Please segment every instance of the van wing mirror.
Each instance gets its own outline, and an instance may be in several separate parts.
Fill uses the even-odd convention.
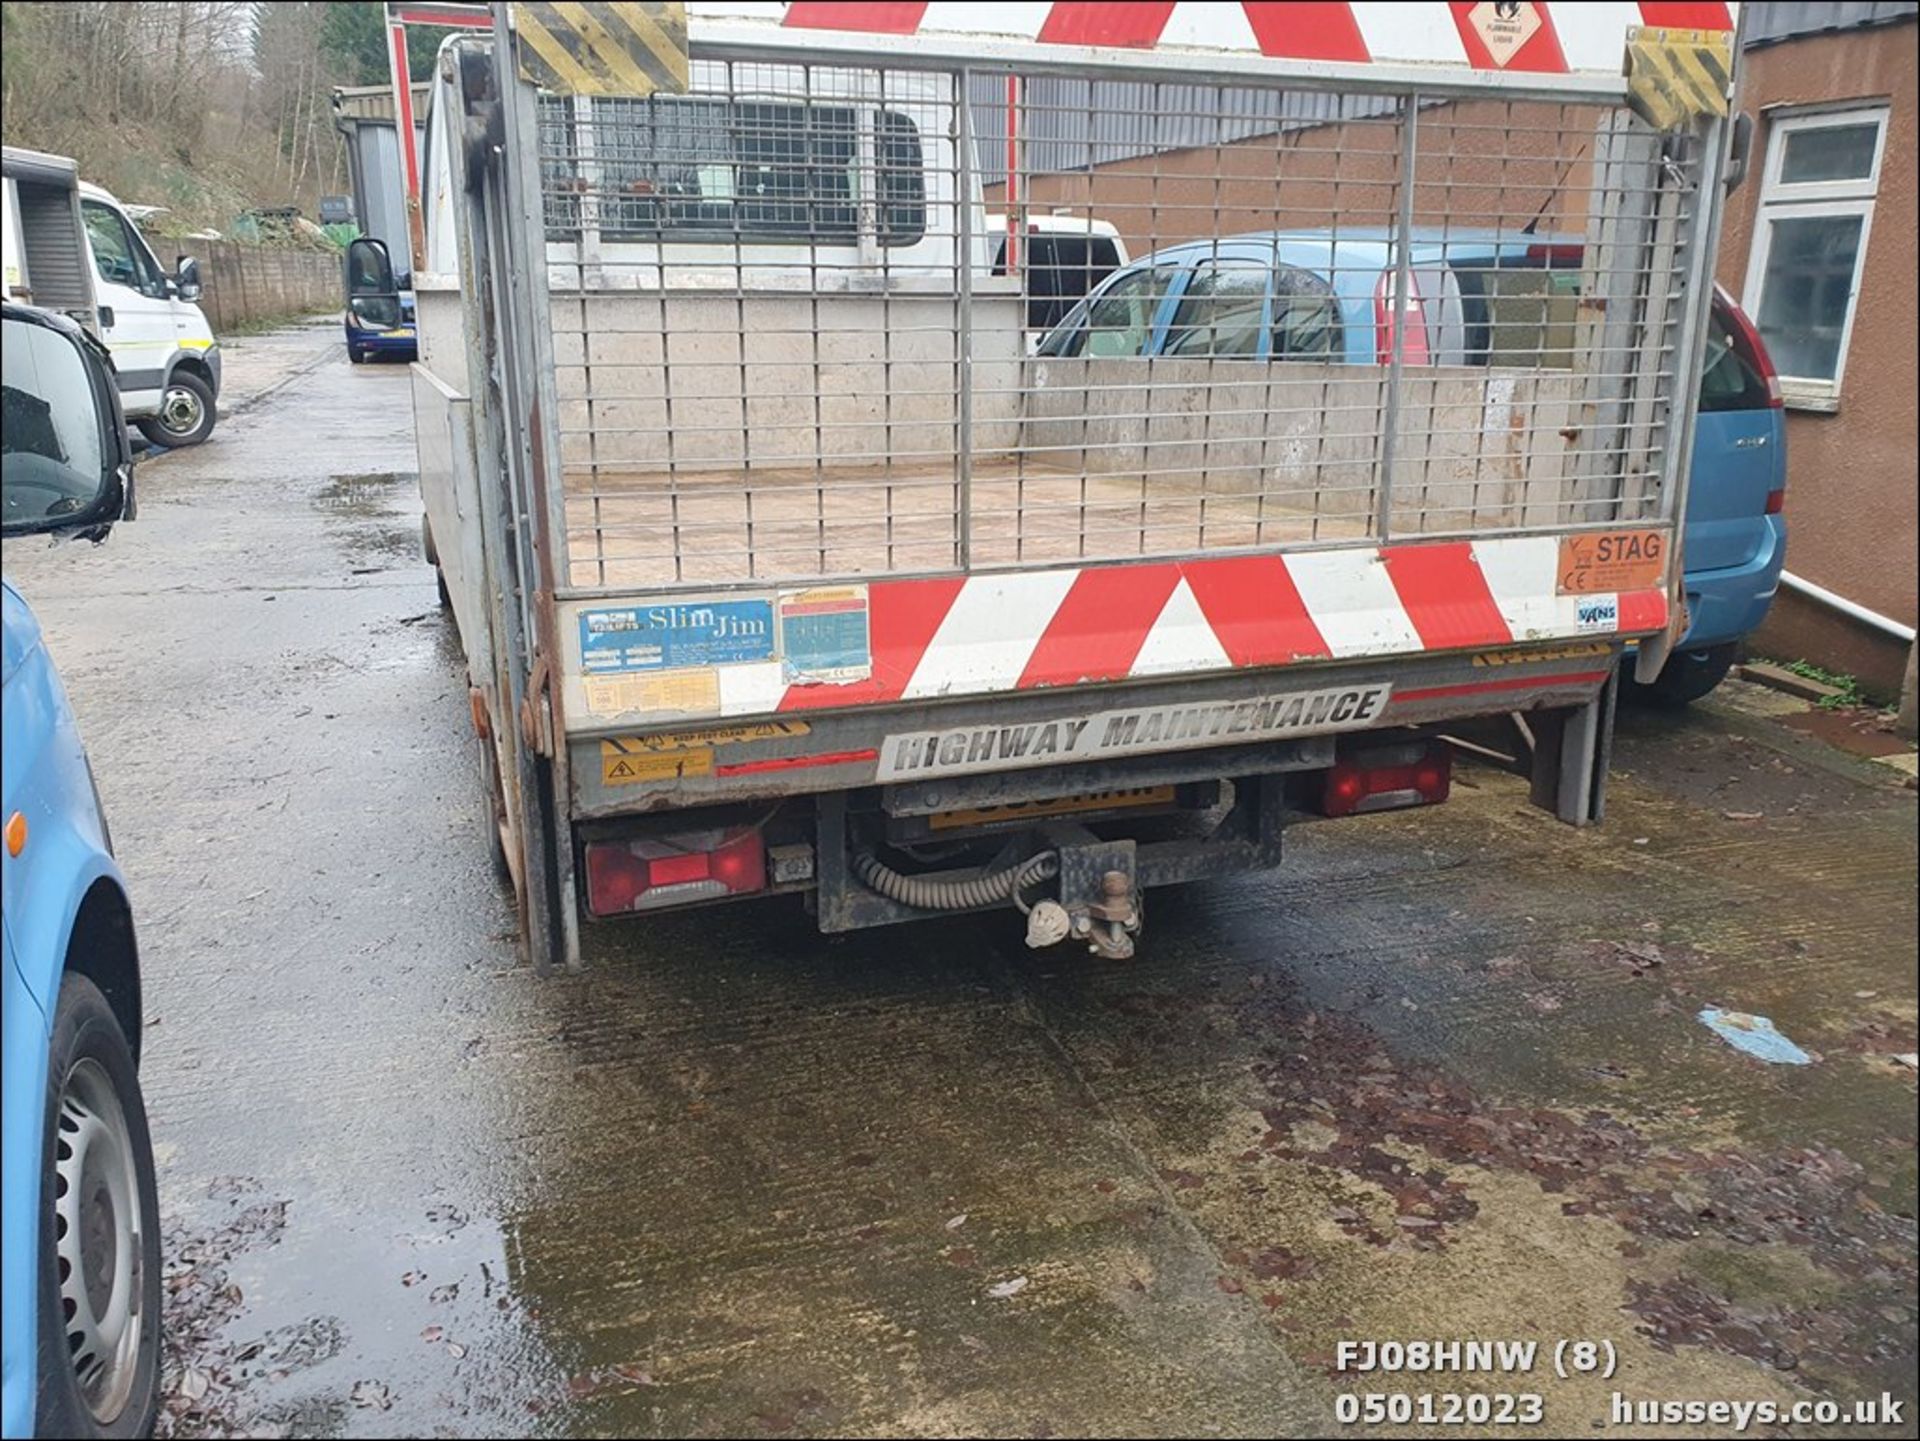
[[[381,240],[361,236],[350,243],[346,257],[347,292],[349,297],[391,296],[398,293],[391,258],[386,246]]]
[[[197,260],[187,256],[178,256],[176,264],[175,286],[178,297],[184,301],[197,302],[203,293],[203,285]]]
[[[132,454],[110,359],[104,347],[65,316],[8,303],[0,313],[0,477],[0,534],[68,534],[102,541],[116,521],[132,517]]]

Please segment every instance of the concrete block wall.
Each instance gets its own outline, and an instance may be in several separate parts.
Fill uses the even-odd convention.
[[[199,302],[216,336],[258,322],[297,315],[340,310],[344,304],[342,261],[338,253],[252,246],[229,240],[185,240],[174,243],[176,254],[190,255],[198,261],[204,290]],[[167,254],[162,263],[170,263],[174,257]]]

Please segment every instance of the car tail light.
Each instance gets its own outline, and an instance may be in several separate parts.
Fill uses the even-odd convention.
[[[1715,286],[1715,305],[1727,330],[1731,347],[1737,357],[1763,381],[1766,387],[1769,408],[1784,408],[1779,376],[1759,332],[1751,319],[1723,287]],[[1768,513],[1778,513],[1770,497]]]
[[[585,846],[589,910],[596,916],[609,916],[763,890],[766,884],[765,850],[759,831],[753,828],[736,828],[626,841],[594,841]]]
[[[1584,246],[1579,243],[1534,243],[1527,248],[1526,255],[1529,260],[1544,262],[1548,268],[1578,268],[1584,261]]]
[[[1451,749],[1442,742],[1421,743],[1376,749],[1342,759],[1326,772],[1320,806],[1323,815],[1336,817],[1443,802],[1450,795]]]
[[[1407,294],[1396,315],[1392,300],[1396,271],[1383,271],[1376,285],[1374,300],[1376,327],[1376,364],[1391,364],[1398,321],[1404,317],[1407,326],[1401,357],[1403,364],[1425,365],[1430,363],[1426,315],[1416,273],[1409,271],[1407,278]]]
[[[1781,488],[1767,492],[1764,510],[1765,515],[1776,515],[1783,514],[1784,510],[1785,490]]]

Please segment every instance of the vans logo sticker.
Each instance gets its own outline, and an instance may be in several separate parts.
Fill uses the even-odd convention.
[[[1619,629],[1619,608],[1617,596],[1589,596],[1578,603],[1576,614],[1576,628],[1581,632],[1613,632]]]

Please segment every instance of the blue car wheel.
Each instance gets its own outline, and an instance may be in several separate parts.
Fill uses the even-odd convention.
[[[159,1212],[149,1132],[132,1053],[110,1006],[92,980],[71,971],[62,981],[50,1040],[41,1219],[41,1290],[37,1344],[36,1433],[48,1437],[136,1437],[150,1434],[159,1406],[161,1303]]]
[[[1729,642],[1705,649],[1677,651],[1670,656],[1661,673],[1651,684],[1642,685],[1632,680],[1632,667],[1629,663],[1624,670],[1627,681],[1624,691],[1625,697],[1664,709],[1680,709],[1710,693],[1728,674],[1736,657],[1738,642]]]

